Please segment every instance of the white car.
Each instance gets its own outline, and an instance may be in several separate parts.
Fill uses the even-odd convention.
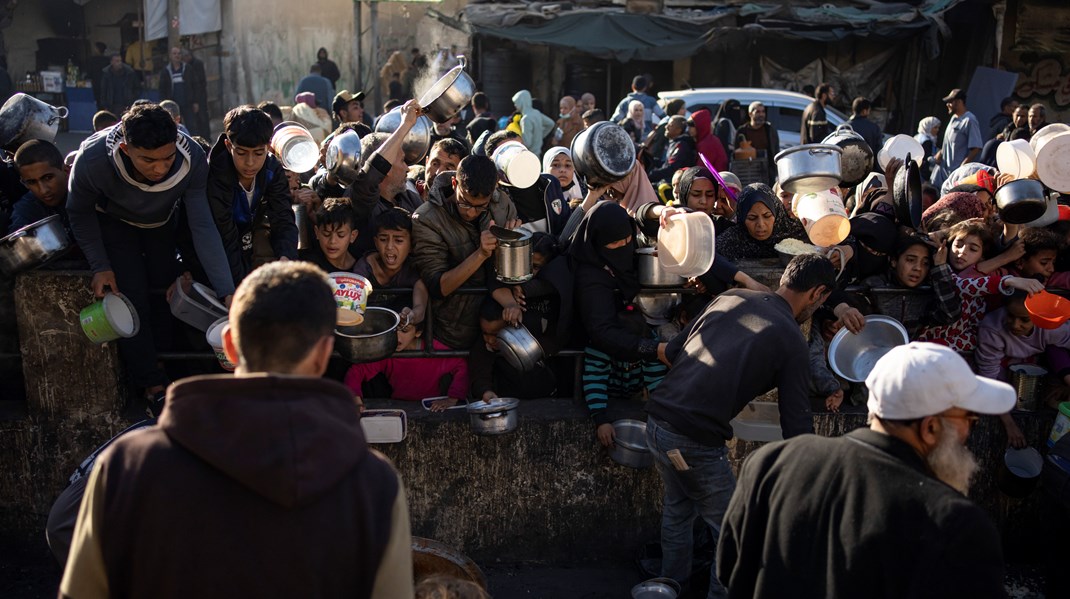
[[[680,98],[684,100],[688,111],[692,112],[705,108],[715,117],[722,102],[732,99],[740,101],[745,118],[749,104],[755,101],[760,101],[767,107],[767,121],[777,128],[781,150],[798,145],[800,140],[801,118],[804,110],[812,102],[814,98],[796,92],[759,88],[726,87],[722,88],[705,88],[658,92],[659,102],[663,105],[673,99]],[[847,121],[847,117],[832,107],[826,106],[826,112],[832,129]]]

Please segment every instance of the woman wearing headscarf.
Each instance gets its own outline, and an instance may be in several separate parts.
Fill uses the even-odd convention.
[[[573,208],[583,200],[586,193],[586,187],[581,181],[574,168],[571,151],[567,148],[562,146],[555,146],[546,151],[542,159],[543,173],[548,174],[556,178],[562,186],[564,197]]]
[[[713,134],[720,140],[730,159],[735,148],[734,142],[738,128],[744,123],[744,117],[740,102],[735,99],[730,99],[723,102],[713,120]]]
[[[739,195],[736,208],[735,221],[736,225],[724,231],[716,240],[716,253],[734,262],[747,258],[774,258],[778,255],[774,247],[779,242],[789,238],[807,240],[806,234],[801,223],[790,215],[769,187],[760,183],[754,183],[745,187]]]
[[[574,293],[578,314],[586,335],[584,378],[584,396],[597,428],[596,432],[600,442],[608,447],[613,441],[613,429],[606,415],[608,396],[624,396],[641,388],[652,390],[664,376],[666,368],[659,360],[659,341],[632,303],[640,288],[635,259],[637,229],[634,220],[619,204],[604,201],[595,206],[585,217],[569,250],[569,256],[574,276]]]
[[[925,152],[924,159],[920,170],[923,180],[929,180],[932,168],[932,158],[934,155],[934,149],[938,149],[939,145],[939,133],[941,122],[939,118],[931,116],[923,118],[919,122],[917,132],[914,138],[923,148]]]
[[[645,108],[642,102],[634,100],[628,104],[628,110],[627,114],[618,124],[622,126],[632,139],[637,148],[643,143],[649,131],[650,123],[649,119],[645,119]]]
[[[720,235],[735,224],[731,217],[735,212],[720,186],[710,171],[704,167],[692,167],[683,170],[678,186],[679,198],[675,205],[699,212],[705,213],[710,216],[714,223],[716,235]],[[738,195],[741,190],[734,192]]]
[[[729,170],[728,156],[722,143],[712,132],[712,123],[710,110],[703,109],[692,113],[691,120],[693,127],[692,137],[696,140],[696,148],[701,156],[705,157],[716,170],[720,171]]]
[[[922,213],[922,227],[926,232],[931,233],[941,229],[945,229],[961,221],[973,218],[986,218],[994,213],[994,207],[990,202],[986,202],[973,193],[963,192],[953,192],[945,195]]]

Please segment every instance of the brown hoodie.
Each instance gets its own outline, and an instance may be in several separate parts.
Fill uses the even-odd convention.
[[[60,594],[69,597],[412,597],[411,540],[403,487],[387,459],[367,447],[351,395],[343,385],[320,378],[262,375],[194,377],[172,386],[159,425],[120,439],[99,458],[88,484]]]

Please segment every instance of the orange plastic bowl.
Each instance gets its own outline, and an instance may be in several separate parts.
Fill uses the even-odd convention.
[[[1032,322],[1037,326],[1044,329],[1056,329],[1070,318],[1070,300],[1054,294],[1043,291],[1028,297],[1025,301],[1025,306],[1030,315]]]

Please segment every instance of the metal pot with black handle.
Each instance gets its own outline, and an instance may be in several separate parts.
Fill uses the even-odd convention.
[[[69,110],[65,107],[55,107],[25,93],[15,93],[0,108],[0,146],[12,152],[16,151],[21,144],[34,139],[51,142],[55,140],[59,127],[59,120],[67,117]]]
[[[839,146],[831,144],[807,144],[790,148],[777,154],[774,159],[777,167],[778,178],[783,189],[794,194],[803,194],[823,191],[840,185],[842,178],[841,158],[843,151]]]
[[[1042,183],[1036,180],[1028,179],[1020,179],[1006,183],[995,190],[995,201],[1000,216],[1003,221],[1010,224],[1025,224],[1043,216],[1047,208],[1047,200]]]
[[[471,403],[465,408],[469,415],[472,432],[481,435],[499,435],[514,431],[518,425],[518,417],[517,408],[520,400],[513,398],[494,398]]]
[[[65,228],[59,215],[54,215],[21,228],[0,240],[0,270],[9,276],[40,266],[64,254],[71,245]]]

